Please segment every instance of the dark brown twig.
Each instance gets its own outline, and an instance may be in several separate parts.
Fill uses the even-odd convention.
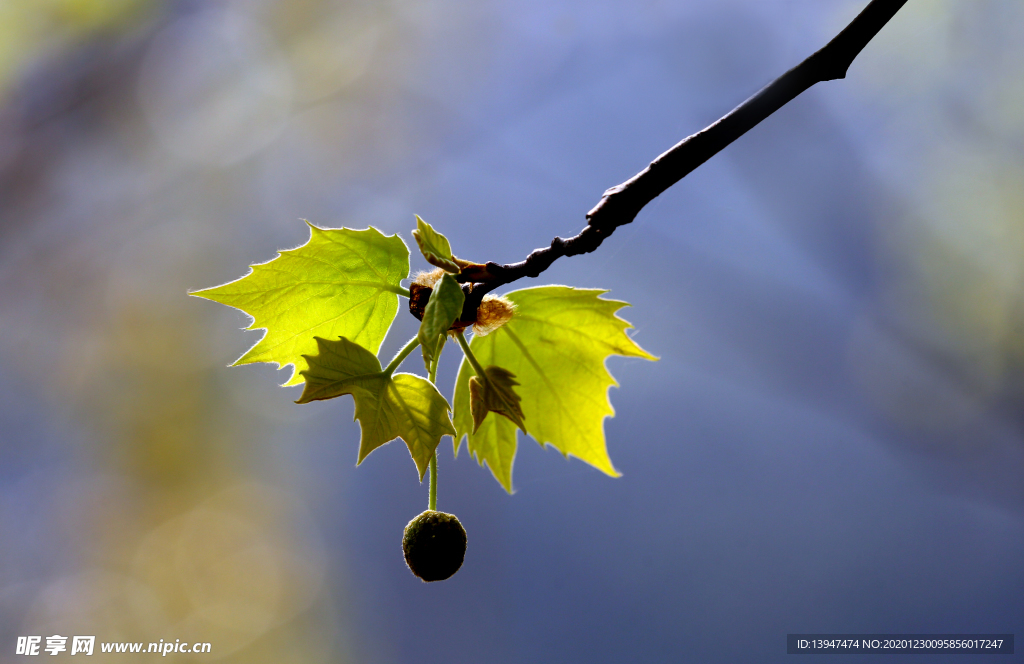
[[[765,87],[707,128],[684,139],[650,163],[646,168],[625,182],[605,191],[597,205],[586,214],[588,225],[577,235],[566,240],[556,236],[548,247],[534,250],[524,261],[505,265],[489,262],[471,275],[460,275],[460,281],[474,281],[474,287],[467,299],[463,317],[472,318],[484,294],[523,277],[536,277],[560,257],[592,252],[618,227],[631,222],[645,205],[770,115],[816,83],[843,78],[854,59],[904,4],[907,0],[871,0],[861,13],[827,45]]]

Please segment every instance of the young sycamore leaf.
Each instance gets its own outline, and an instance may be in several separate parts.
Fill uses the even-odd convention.
[[[318,354],[305,356],[309,368],[302,371],[305,385],[298,404],[351,394],[355,401],[355,419],[360,421],[361,433],[358,464],[376,448],[399,437],[404,440],[417,467],[421,481],[442,435],[456,435],[449,416],[450,406],[432,383],[421,377],[405,373],[391,374],[383,370],[376,356],[358,344],[343,337],[334,342],[317,337]]]
[[[276,363],[281,367],[294,365],[293,373],[284,386],[302,383],[302,372],[307,366],[304,356],[318,351],[314,336],[334,339],[342,335],[375,354],[397,313],[399,294],[408,295],[399,284],[409,274],[409,250],[398,235],[386,236],[376,229],[322,229],[308,223],[311,233],[309,241],[298,248],[279,252],[279,256],[266,263],[253,265],[247,275],[224,285],[190,293],[242,310],[254,319],[248,329],[266,328],[267,333],[232,365],[260,362]]]
[[[542,445],[549,443],[567,457],[571,454],[612,476],[618,475],[607,454],[603,428],[603,419],[614,414],[607,395],[608,388],[616,383],[603,364],[608,355],[619,355],[657,360],[624,334],[630,324],[614,314],[627,303],[599,298],[606,291],[576,289],[560,286],[546,286],[510,292],[505,296],[517,305],[513,318],[488,336],[472,338],[471,349],[481,365],[495,364],[512,371],[520,384],[518,389],[526,432]],[[505,417],[486,417],[475,431],[468,383],[474,372],[469,362],[463,360],[456,382],[454,401],[455,447],[456,453],[463,437],[468,439],[467,448],[481,464],[486,462],[497,480],[510,493],[512,466],[516,450],[516,426]]]
[[[427,262],[448,272],[458,274],[461,268],[456,263],[451,251],[450,244],[446,237],[433,229],[430,225],[416,214],[417,227],[412,234]]]
[[[514,380],[515,375],[503,368],[492,365],[483,368],[487,380],[482,380],[480,376],[473,376],[469,378],[470,407],[474,423],[473,434],[477,431],[489,412],[494,412],[506,417],[526,433],[522,410],[520,404],[521,399],[514,389],[519,383]]]
[[[427,371],[429,371],[439,344],[444,342],[448,330],[461,314],[465,298],[460,284],[449,274],[443,274],[434,287],[425,308],[418,334]]]

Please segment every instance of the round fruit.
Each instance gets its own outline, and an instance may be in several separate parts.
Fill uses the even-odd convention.
[[[413,573],[424,581],[429,582],[447,579],[457,572],[464,560],[467,543],[466,531],[454,515],[428,509],[415,517],[405,528],[403,540],[403,548],[406,562]]]

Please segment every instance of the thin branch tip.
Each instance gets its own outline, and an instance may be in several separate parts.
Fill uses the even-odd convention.
[[[908,0],[871,0],[852,22],[823,47],[766,86],[721,118],[704,129],[687,137],[656,158],[641,171],[621,184],[608,188],[594,207],[586,214],[587,226],[576,235],[566,239],[556,236],[547,247],[535,249],[523,261],[504,265],[490,262],[474,274],[475,284],[466,301],[466,307],[477,307],[486,293],[524,277],[537,277],[558,258],[593,252],[618,227],[632,222],[645,206],[666,190],[769,116],[816,83],[844,78],[856,57]]]

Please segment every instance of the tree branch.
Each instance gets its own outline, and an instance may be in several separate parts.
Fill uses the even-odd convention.
[[[597,205],[586,214],[588,225],[576,236],[566,239],[555,237],[549,247],[534,250],[524,261],[504,265],[491,262],[458,280],[476,282],[467,299],[464,314],[473,317],[484,294],[523,277],[536,277],[560,257],[592,252],[618,227],[630,223],[644,206],[695,169],[804,91],[819,82],[843,78],[855,58],[904,4],[907,0],[871,0],[861,13],[827,45],[781,76],[707,128],[684,139],[650,163],[646,168],[625,182],[605,191]]]

